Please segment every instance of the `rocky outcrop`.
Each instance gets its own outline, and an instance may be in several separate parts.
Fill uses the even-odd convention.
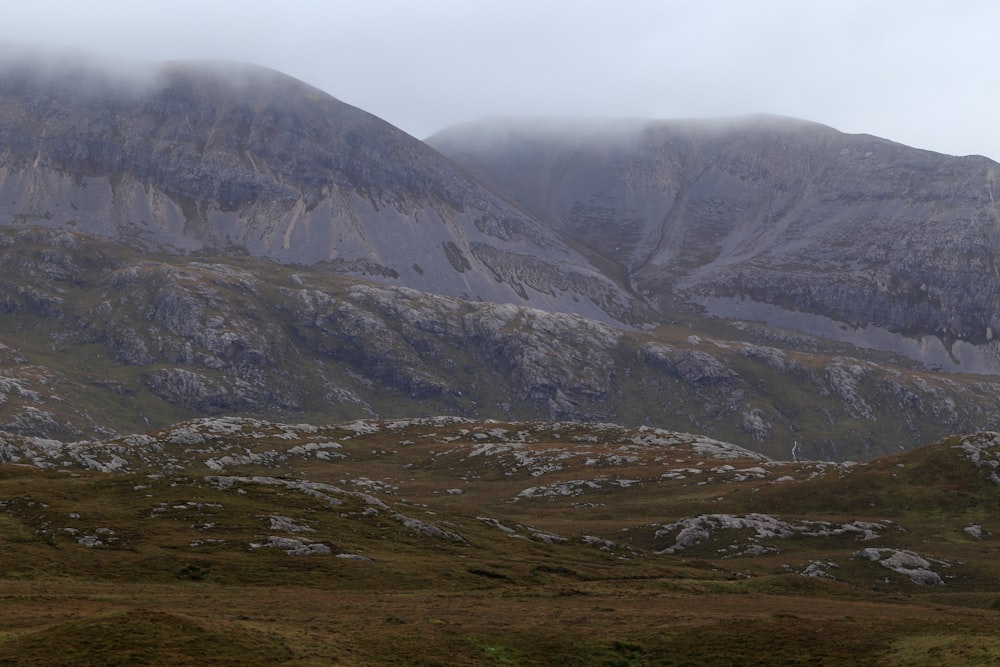
[[[749,514],[745,516],[735,516],[723,514],[713,514],[686,518],[680,521],[658,527],[653,535],[656,540],[674,540],[670,545],[658,550],[657,554],[673,554],[707,541],[722,531],[745,531],[748,535],[744,545],[731,545],[725,548],[726,553],[735,550],[765,553],[777,551],[776,547],[762,545],[761,541],[785,540],[796,536],[827,537],[847,536],[859,540],[871,540],[880,536],[880,532],[888,527],[888,522],[867,522],[855,521],[839,525],[823,521],[786,521],[767,514]]]
[[[944,583],[941,575],[934,571],[931,567],[950,567],[950,563],[941,560],[924,558],[913,551],[887,548],[867,548],[857,552],[856,556],[875,562],[887,569],[906,576],[914,583],[922,585],[940,585]]]
[[[473,418],[603,421],[702,432],[779,458],[862,459],[965,429],[997,428],[1000,405],[995,383],[983,378],[942,378],[848,355],[849,350],[814,340],[809,354],[790,349],[705,335],[683,328],[632,332],[583,317],[514,305],[467,301],[408,289],[336,277],[322,271],[204,255],[184,258],[145,255],[83,235],[34,229],[8,230],[6,246],[0,246],[0,320],[12,346],[0,350],[0,425],[19,434],[76,439],[144,429],[182,418],[229,413],[320,421],[377,416],[407,417],[416,414],[453,414]],[[740,336],[759,338],[748,328]]]

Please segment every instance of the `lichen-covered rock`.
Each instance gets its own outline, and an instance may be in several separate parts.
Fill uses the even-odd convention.
[[[749,434],[756,440],[762,442],[768,439],[771,433],[772,425],[766,421],[764,413],[758,408],[742,414],[742,429]]]
[[[977,467],[984,468],[988,471],[990,480],[996,484],[1000,485],[1000,433],[992,432],[982,432],[963,437],[957,448],[961,449],[971,462]]]
[[[867,548],[857,552],[857,556],[875,562],[888,569],[908,577],[915,583],[922,585],[939,585],[944,583],[942,577],[931,569],[933,565],[949,568],[950,564],[945,561],[933,559],[927,559],[912,551],[887,548]]]
[[[672,540],[671,545],[656,551],[661,554],[673,554],[692,547],[709,539],[720,531],[752,531],[748,540],[751,544],[758,544],[761,540],[786,539],[796,536],[825,537],[846,535],[861,540],[875,539],[887,526],[887,522],[868,522],[854,521],[839,525],[824,521],[786,521],[770,515],[756,513],[743,516],[724,514],[711,514],[685,518],[678,522],[659,526],[653,534],[656,540]]]
[[[327,545],[322,543],[277,536],[269,536],[267,543],[251,543],[251,548],[260,548],[264,546],[276,548],[280,549],[290,556],[328,555],[332,553],[332,549]]]

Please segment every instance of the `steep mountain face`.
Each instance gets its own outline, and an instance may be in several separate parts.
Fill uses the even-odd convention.
[[[289,77],[265,69],[239,65],[172,64],[141,76],[111,76],[89,68],[14,64],[0,67],[0,224],[42,226],[101,235],[148,249],[176,252],[203,250],[245,253],[289,263],[322,264],[333,270],[469,299],[519,303],[618,321],[639,317],[636,302],[543,224],[483,187],[430,148],[379,119]]]
[[[981,157],[956,158],[910,148],[866,135],[847,135],[813,123],[764,116],[725,121],[629,121],[579,124],[530,121],[490,121],[453,128],[430,138],[429,143],[551,224],[621,266],[635,288],[669,317],[680,303],[726,318],[753,319],[904,354],[938,368],[994,373],[1000,369],[994,332],[1000,330],[1000,214],[995,198],[1000,165]]]
[[[994,371],[997,215],[991,192],[996,164],[979,158],[953,159],[788,119],[756,118],[733,123],[493,124],[455,129],[432,141],[455,161],[361,111],[278,73],[242,66],[172,65],[151,76],[110,77],[87,67],[69,70],[6,64],[0,82],[0,431],[66,439],[113,435],[205,415],[238,414],[297,421],[449,414],[472,418],[608,421],[700,432],[780,458],[859,459],[910,447],[955,432],[998,427],[998,382],[978,375],[938,376],[886,351],[952,370]]]

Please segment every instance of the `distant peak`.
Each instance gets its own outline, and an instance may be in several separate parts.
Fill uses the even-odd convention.
[[[155,62],[125,60],[75,51],[49,52],[24,48],[0,47],[0,85],[24,91],[37,90],[61,91],[74,95],[104,99],[121,96],[145,96],[167,88],[179,87],[197,91],[232,92],[242,95],[293,96],[334,101],[332,96],[296,78],[265,66],[246,62],[218,60],[182,60]]]

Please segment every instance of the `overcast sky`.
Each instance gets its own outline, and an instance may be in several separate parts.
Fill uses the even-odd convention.
[[[4,4],[0,40],[11,44],[91,51],[125,60],[216,59],[247,61],[289,73],[422,139],[448,125],[492,115],[539,115],[661,118],[726,116],[765,112],[816,120],[846,132],[873,134],[914,146],[956,155],[983,154],[1000,161],[1000,39],[1000,2],[984,0],[623,0],[600,2],[589,0],[276,0],[149,0],[38,0]]]

